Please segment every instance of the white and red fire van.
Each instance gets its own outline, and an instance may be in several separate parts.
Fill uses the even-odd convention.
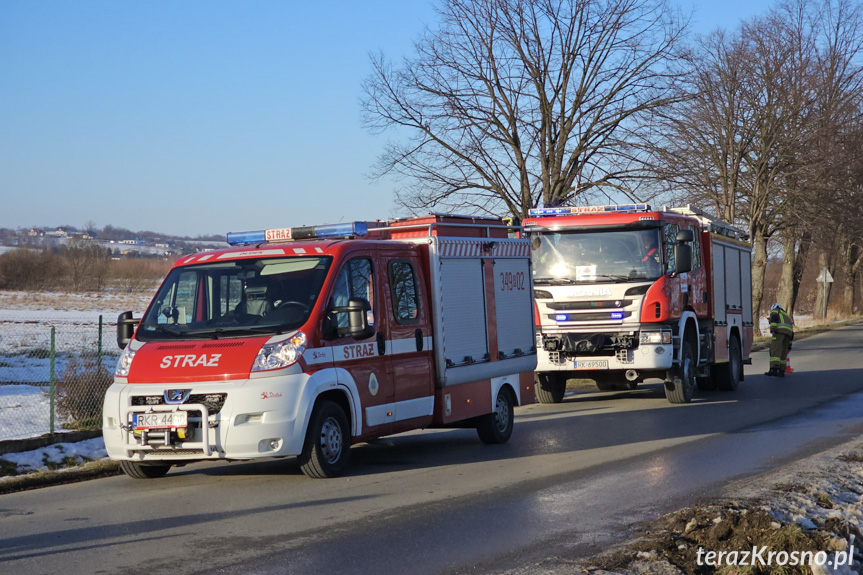
[[[359,222],[228,234],[229,249],[186,256],[176,262],[141,319],[126,311],[118,320],[118,343],[123,350],[104,403],[103,431],[107,452],[133,478],[163,477],[171,467],[202,460],[237,460],[297,456],[304,473],[313,477],[335,477],[346,471],[351,444],[422,427],[475,426],[483,443],[507,442],[513,428],[513,406],[534,402],[533,375],[536,359],[529,241],[510,237],[502,220],[436,215],[375,223]]]

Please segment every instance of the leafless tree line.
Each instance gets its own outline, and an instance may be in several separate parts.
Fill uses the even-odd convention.
[[[753,284],[756,310],[763,298],[769,244],[780,245],[784,260],[778,301],[793,311],[805,262],[813,258],[833,273],[841,266],[849,278],[842,299],[850,312],[863,255],[863,157],[863,78],[860,58],[863,45],[863,14],[859,3],[851,0],[781,0],[764,15],[743,22],[739,28],[688,39],[688,22],[661,0],[439,0],[439,27],[428,29],[416,43],[416,53],[395,65],[380,54],[371,58],[372,72],[364,85],[364,119],[370,131],[396,134],[379,161],[377,175],[400,175],[403,183],[396,200],[408,210],[467,210],[524,217],[531,207],[579,204],[599,198],[666,199],[710,208],[724,219],[748,228],[754,249]]]

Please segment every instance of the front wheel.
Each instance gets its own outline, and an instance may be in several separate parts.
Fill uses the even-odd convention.
[[[681,403],[689,403],[693,397],[696,384],[696,361],[692,345],[688,339],[684,339],[683,344],[680,364],[676,369],[671,380],[665,383],[665,391],[666,397],[670,403],[678,404]]]
[[[302,453],[298,457],[301,469],[306,475],[312,478],[327,478],[338,477],[346,471],[349,461],[350,440],[351,436],[348,419],[341,407],[332,401],[322,400],[316,405],[310,420]]]
[[[171,468],[171,464],[147,464],[131,461],[120,461],[119,464],[121,470],[128,476],[137,479],[154,479],[164,477]]]
[[[476,427],[477,432],[480,439],[483,443],[490,444],[498,444],[505,443],[510,437],[512,433],[514,424],[514,400],[512,392],[506,387],[502,387],[499,392],[496,399],[493,412],[480,417]]]
[[[539,402],[548,404],[561,402],[565,394],[567,378],[565,373],[552,372],[542,373],[536,375],[535,390],[536,398]]]

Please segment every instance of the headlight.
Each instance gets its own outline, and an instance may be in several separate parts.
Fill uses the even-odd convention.
[[[128,377],[131,365],[136,352],[127,345],[123,352],[119,358],[115,370],[114,375],[117,377]]]
[[[276,343],[263,345],[259,351],[252,367],[252,371],[264,371],[285,368],[295,363],[302,355],[306,346],[306,338],[303,332],[298,332],[284,341]]]
[[[669,331],[650,331],[644,332],[644,331],[640,333],[640,344],[670,344],[672,341],[672,333]]]

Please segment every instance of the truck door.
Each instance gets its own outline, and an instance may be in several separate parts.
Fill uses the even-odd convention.
[[[395,395],[395,432],[415,428],[431,423],[434,404],[434,389],[432,348],[432,331],[424,280],[419,259],[414,251],[385,253],[386,275],[388,287],[385,294],[386,306],[386,322],[387,357],[392,360],[392,373]]]
[[[350,337],[338,338],[332,341],[335,365],[346,370],[356,386],[362,408],[363,434],[379,435],[391,432],[393,417],[386,415],[392,411],[388,406],[393,400],[393,384],[391,359],[386,355],[385,324],[385,300],[380,287],[381,282],[375,269],[374,260],[370,255],[358,255],[346,261],[338,273],[329,304],[330,308],[346,305],[350,297],[364,298],[372,305],[368,316],[369,322],[375,329],[375,335],[363,340],[356,340]],[[340,327],[347,327],[347,314],[340,314],[337,318]]]

